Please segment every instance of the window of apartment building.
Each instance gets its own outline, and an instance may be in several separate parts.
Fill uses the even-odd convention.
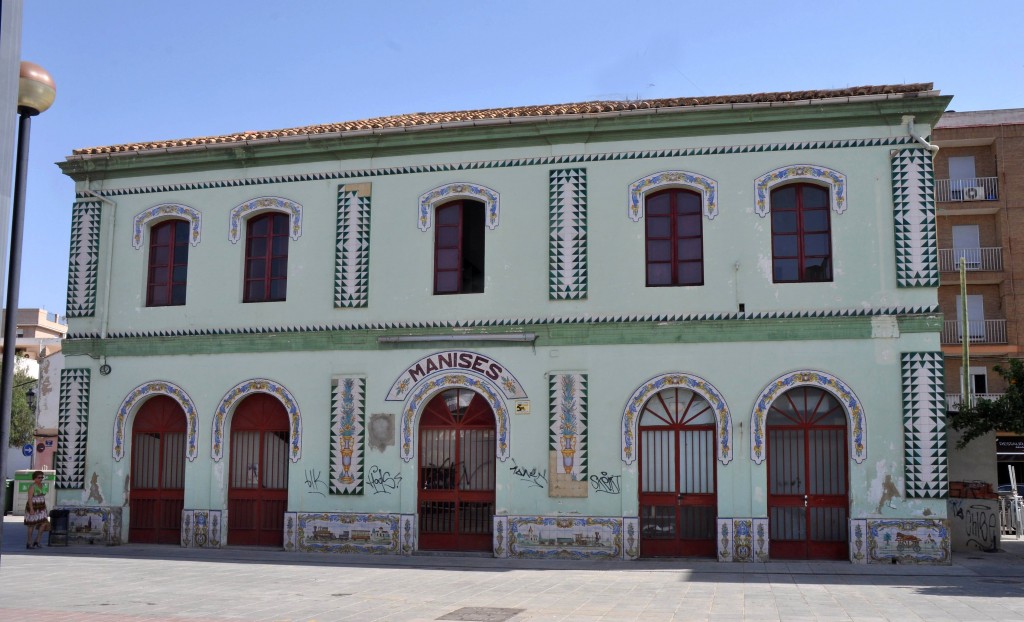
[[[976,178],[975,160],[974,156],[952,156],[948,158],[949,174],[949,178],[954,183],[954,187],[958,189],[964,186],[973,186]]]
[[[185,305],[186,301],[186,291],[190,224],[184,220],[167,220],[152,226],[150,230],[149,258],[147,284],[146,307]]]
[[[953,225],[952,230],[954,253],[954,270],[959,270],[960,258],[964,258],[967,270],[979,270],[981,266],[980,232],[978,225]]]
[[[694,191],[682,189],[669,189],[648,195],[645,199],[646,246],[646,283],[647,287],[670,286],[703,285],[702,204],[701,195]]]
[[[973,367],[973,366],[969,368],[969,377],[971,385],[971,390],[975,395],[988,394],[987,371],[985,367]]]
[[[967,329],[970,341],[985,341],[986,337],[986,327],[984,305],[984,300],[982,295],[967,295],[967,303],[968,325]],[[957,295],[955,300],[957,321],[956,326],[957,335],[958,339],[962,339],[963,333],[963,300],[961,296]]]
[[[485,208],[481,202],[469,200],[459,200],[442,205],[436,209],[435,218],[434,294],[484,293],[484,273],[484,242]]]
[[[774,283],[819,282],[832,281],[831,236],[830,227],[830,197],[829,188],[809,183],[796,183],[778,187],[771,191],[773,278]]]
[[[282,301],[286,299],[288,253],[289,219],[287,214],[274,212],[255,216],[248,220],[246,230],[245,268],[243,302],[253,302]]]

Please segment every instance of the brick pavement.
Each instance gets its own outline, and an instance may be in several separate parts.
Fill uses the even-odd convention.
[[[0,619],[4,622],[92,621],[117,622],[194,621],[409,621],[430,620],[509,621],[810,620],[1015,620],[1024,620],[1024,542],[1006,541],[1002,552],[955,555],[952,567],[858,566],[842,562],[735,564],[688,560],[628,562],[581,562],[534,560],[500,560],[487,557],[447,556],[383,557],[286,553],[282,551],[235,548],[212,551],[141,545],[106,547],[84,545],[28,551],[24,548],[24,529],[16,517],[6,517],[0,580]]]

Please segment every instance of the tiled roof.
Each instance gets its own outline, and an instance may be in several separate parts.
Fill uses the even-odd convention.
[[[73,150],[74,155],[81,156],[224,144],[272,139],[294,136],[335,135],[346,132],[436,126],[446,124],[518,119],[542,119],[559,116],[616,113],[635,110],[682,109],[716,105],[788,103],[802,101],[869,96],[919,93],[932,90],[932,83],[863,86],[840,89],[763,93],[721,96],[672,98],[630,101],[603,101],[432,113],[415,113],[344,122],[265,131],[252,131],[223,135],[116,145]]]

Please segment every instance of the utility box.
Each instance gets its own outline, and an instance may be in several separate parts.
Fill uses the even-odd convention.
[[[32,475],[36,470],[17,470],[14,475],[14,483],[12,515],[23,516],[25,512],[25,506],[28,499],[28,492],[32,483]],[[55,505],[56,489],[55,484],[56,474],[56,470],[44,470],[43,486],[45,491],[46,504],[48,509],[52,509]]]

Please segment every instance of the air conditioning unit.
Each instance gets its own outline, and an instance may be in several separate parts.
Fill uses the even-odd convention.
[[[985,197],[984,187],[965,187],[963,190],[963,200],[970,201],[983,200]]]

